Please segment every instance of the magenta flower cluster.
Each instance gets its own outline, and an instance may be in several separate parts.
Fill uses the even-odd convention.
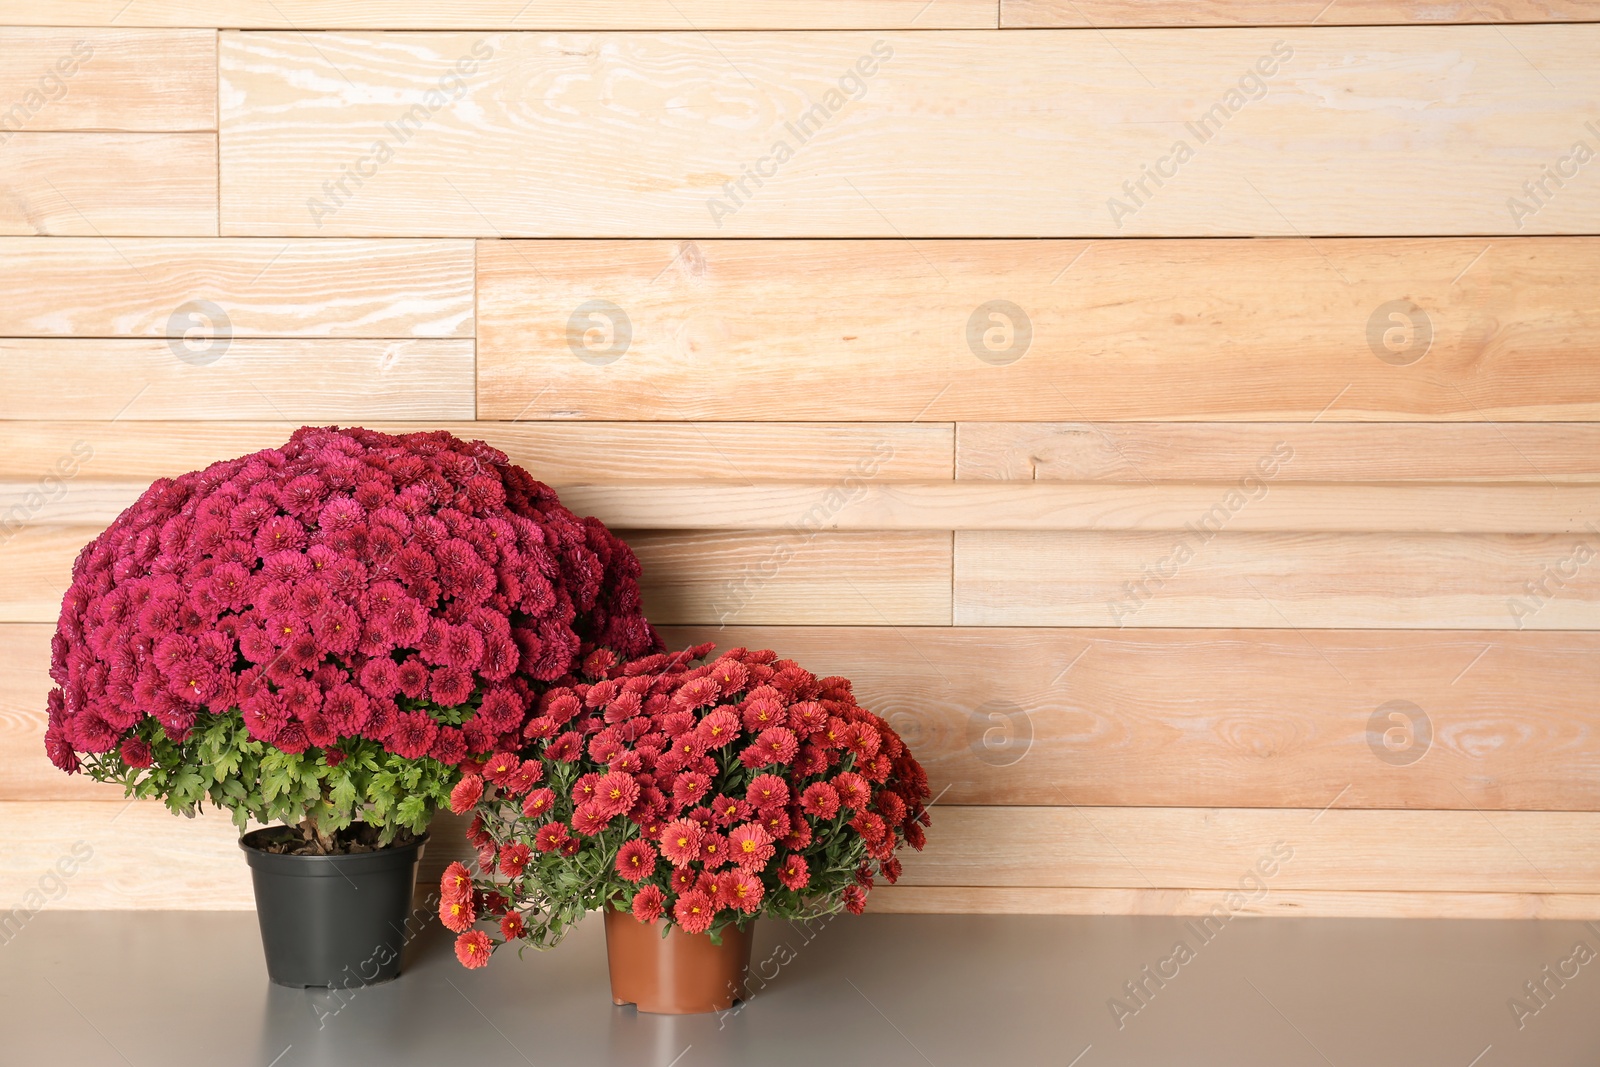
[[[290,753],[364,737],[409,760],[429,756],[454,766],[472,755],[518,746],[537,682],[561,680],[599,648],[630,658],[663,647],[640,610],[637,559],[598,519],[578,517],[559,504],[555,493],[490,446],[436,431],[395,436],[359,429],[303,428],[284,445],[156,483],[78,556],[53,643],[46,750],[59,769],[76,771],[80,753],[118,752],[131,767],[149,766],[148,744],[136,734],[145,716],[154,716],[169,737],[183,740],[202,713],[241,712],[250,736]],[[428,710],[464,709],[453,726]]]

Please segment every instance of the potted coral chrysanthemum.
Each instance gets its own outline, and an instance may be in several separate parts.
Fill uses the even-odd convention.
[[[661,647],[639,610],[637,560],[598,520],[579,518],[560,506],[554,493],[490,446],[437,432],[392,436],[359,429],[303,428],[285,445],[156,483],[79,554],[53,643],[46,750],[59,769],[123,785],[130,797],[161,797],[173,812],[192,815],[207,802],[230,812],[242,832],[250,821],[282,824],[244,834],[271,978],[288,985],[360,984],[399,974],[399,941],[429,820],[465,771],[476,772],[483,757],[520,740],[537,688],[569,674],[600,649],[635,655]]]
[[[635,1003],[640,1011],[685,1013],[721,1010],[743,997],[752,923],[760,916],[804,921],[842,909],[860,913],[876,873],[892,883],[900,876],[899,845],[923,846],[928,786],[925,773],[892,728],[855,702],[848,679],[817,676],[769,651],[731,650],[709,663],[707,644],[674,655],[655,654],[612,668],[606,656],[587,662],[584,679],[545,691],[525,729],[527,746],[493,755],[478,775],[466,775],[453,791],[452,810],[475,812],[469,835],[479,852],[479,876],[457,862],[442,879],[441,918],[458,933],[457,956],[466,967],[483,966],[497,947],[514,941],[548,948],[590,909],[604,908],[614,1003]],[[498,922],[494,934],[478,927],[483,920]]]

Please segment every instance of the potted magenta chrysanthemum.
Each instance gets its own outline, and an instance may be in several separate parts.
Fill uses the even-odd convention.
[[[452,810],[475,812],[469,835],[478,851],[478,875],[459,862],[446,869],[441,888],[441,919],[458,934],[457,956],[468,967],[483,966],[496,947],[513,942],[548,948],[590,909],[604,909],[614,1003],[635,1003],[641,1011],[684,1013],[722,1010],[743,997],[752,925],[759,916],[806,921],[842,910],[860,913],[876,874],[892,884],[901,873],[898,846],[923,847],[928,781],[924,771],[885,720],[858,705],[847,678],[817,676],[772,652],[735,649],[704,663],[710,645],[678,653],[649,655],[613,668],[607,655],[586,662],[583,679],[544,691],[524,731],[526,746],[497,753],[453,789]]]
[[[289,985],[356,984],[395,977],[417,862],[431,817],[464,774],[478,771],[483,757],[519,742],[539,689],[580,669],[586,657],[633,656],[661,647],[639,610],[637,559],[600,522],[567,512],[551,491],[490,446],[437,431],[394,436],[359,429],[303,428],[284,445],[156,483],[79,554],[53,643],[46,750],[58,768],[122,785],[130,797],[161,797],[172,811],[191,815],[208,803],[230,812],[242,832],[251,820],[276,825],[244,834],[271,978]]]

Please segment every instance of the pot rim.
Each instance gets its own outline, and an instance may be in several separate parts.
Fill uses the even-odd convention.
[[[614,920],[620,923],[624,917],[630,922],[658,932],[664,927],[670,927],[670,936],[692,938],[704,937],[709,940],[709,931],[698,934],[693,934],[672,923],[666,914],[649,923],[643,923],[627,908],[617,906],[614,901],[609,901],[601,909],[603,917],[607,922]],[[726,936],[731,930],[736,936],[751,935],[757,922],[766,917],[759,912],[733,921],[721,931]]]
[[[329,877],[372,872],[414,864],[430,837],[425,831],[406,845],[385,847],[372,852],[318,856],[270,853],[261,849],[253,839],[283,830],[282,826],[269,826],[250,831],[239,838],[238,843],[250,866],[275,875]]]

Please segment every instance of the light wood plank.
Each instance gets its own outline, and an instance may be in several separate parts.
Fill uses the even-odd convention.
[[[1580,423],[1431,424],[1390,422],[1379,426],[1343,423],[967,423],[957,425],[957,479],[1147,482],[1215,480],[1221,471],[1242,475],[1283,445],[1293,454],[1286,470],[1295,480],[1322,482],[1521,482],[1540,484],[1595,480],[1600,474],[1600,425]]]
[[[863,477],[831,483],[734,485],[699,482],[554,485],[569,508],[633,530],[769,530],[922,530],[1141,531],[1182,530],[1234,487],[1227,485],[1074,485],[1054,483],[912,483],[868,485]],[[1273,486],[1258,503],[1229,521],[1232,532],[1477,532],[1586,534],[1600,515],[1600,485],[1543,486],[1289,485]],[[0,515],[15,507],[31,523],[108,523],[143,492],[149,480],[74,479],[69,491],[40,495],[38,477],[15,480],[0,478]]]
[[[909,856],[903,886],[970,885],[977,874],[996,887],[1107,890],[1136,888],[1234,890],[1279,841],[1295,851],[1267,881],[1267,894],[1298,891],[1590,895],[1600,876],[1600,850],[1592,845],[1600,813],[1515,813],[1330,811],[1311,824],[1315,811],[1157,808],[1091,809],[1045,808],[1000,809],[939,806],[926,852]],[[78,840],[94,851],[53,907],[101,909],[176,908],[231,909],[251,906],[248,874],[231,824],[215,813],[184,821],[151,804],[114,802],[0,802],[0,898],[17,901]],[[459,855],[458,821],[446,817],[436,825],[423,877],[434,876],[447,855]]]
[[[0,339],[0,376],[8,385],[0,400],[0,419],[59,417],[139,420],[292,418],[304,422],[359,422],[365,419],[457,419],[473,417],[473,341],[443,339],[212,339],[196,344],[216,361],[202,365],[178,356],[179,341],[132,339]]]
[[[1001,0],[1001,26],[1008,28],[1049,27],[1095,28],[1192,26],[1196,27],[1419,24],[1461,24],[1584,21],[1595,21],[1597,13],[1591,0],[1497,0],[1491,4],[1470,0],[1340,0],[1336,4],[1321,0]]]
[[[1088,631],[848,627],[664,627],[673,648],[708,640],[722,647],[772,647],[819,672],[850,676],[865,704],[886,717],[919,755],[944,803],[1041,805],[1401,808],[1484,810],[1592,810],[1600,805],[1600,759],[1588,695],[1600,679],[1600,639],[1592,634],[1359,632],[1319,634],[1315,648],[1291,631]],[[0,625],[0,799],[79,799],[94,784],[54,772],[42,754],[49,624]],[[1382,736],[1370,733],[1374,713],[1402,698],[1428,716],[1401,739],[1422,755],[1413,762],[1385,761]],[[1402,721],[1379,716],[1384,731]]]
[[[526,423],[487,422],[395,423],[368,420],[367,427],[393,434],[442,429],[465,439],[487,440],[547,484],[573,484],[591,481],[649,483],[694,477],[710,480],[750,482],[812,478],[841,481],[872,470],[874,479],[899,482],[950,478],[952,464],[953,426],[924,424]],[[291,422],[123,422],[52,421],[46,422],[0,422],[0,478],[28,482],[54,469],[58,460],[84,441],[95,452],[84,472],[98,478],[150,481],[159,476],[174,476],[210,463],[282,444],[299,424]]]
[[[703,29],[987,28],[996,25],[996,0],[814,0],[795,2],[735,3],[730,0],[679,0],[675,3],[636,0],[627,4],[592,5],[565,0],[484,0],[441,7],[430,3],[274,3],[269,0],[132,0],[52,0],[44,3],[7,0],[0,4],[0,20],[9,25],[162,27],[203,26],[244,29],[445,29],[478,27],[502,29]],[[1220,0],[1005,0],[999,13],[1004,28],[1093,27],[1231,26],[1433,24],[1594,21],[1593,7],[1584,0],[1501,0],[1492,4],[1463,3],[1458,0],[1344,0],[1331,7],[1321,0]]]
[[[619,531],[638,555],[643,569],[642,590],[646,615],[655,623],[784,623],[802,625],[947,625],[950,620],[950,542],[948,534],[902,533],[697,533]],[[22,526],[0,548],[0,622],[47,622],[56,619],[76,554],[101,528],[80,526]]]
[[[56,239],[0,238],[0,287],[9,297],[0,307],[0,337],[172,337],[220,310],[233,337],[473,337],[473,248],[468,241],[326,241],[60,238]]]
[[[1593,420],[1600,416],[1600,363],[1571,356],[1600,345],[1600,313],[1588,295],[1600,286],[1600,240],[1590,238],[1373,240],[973,241],[864,242],[844,241],[482,242],[479,251],[480,413],[486,418],[714,420],[1169,420],[1269,422]],[[1012,302],[1029,323],[1029,346],[1011,363],[995,364],[982,332],[1008,322],[980,311],[996,299]],[[1395,354],[1384,342],[1393,300],[1414,302],[1412,348]],[[606,362],[621,337],[606,319],[625,319],[630,340],[619,358]],[[596,300],[617,308],[597,318]]]
[[[963,807],[940,805],[933,810],[928,849],[905,859],[905,885],[1234,890],[1276,846],[1294,850],[1267,882],[1270,890],[1591,894],[1600,881],[1600,812],[1520,812],[1332,810],[1177,808]]]
[[[1324,28],[1314,31],[1216,30],[1200,49],[1186,30],[1137,30],[1098,34],[948,32],[551,35],[471,34],[223,33],[221,47],[223,232],[286,235],[993,237],[1591,233],[1600,228],[1600,186],[1572,181],[1534,213],[1514,216],[1506,200],[1569,154],[1600,107],[1600,26]],[[1165,168],[1172,177],[1157,189],[1141,167]],[[629,151],[595,151],[596,138]]]
[[[0,624],[0,800],[115,800],[123,794],[119,787],[95,782],[82,775],[64,775],[50,763],[44,751],[43,739],[46,722],[46,697],[52,685],[48,672],[53,624]]]
[[[1236,484],[1184,485],[1132,485],[970,482],[871,484],[864,478],[842,484],[727,486],[699,482],[664,485],[562,486],[562,497],[574,509],[602,517],[608,524],[638,529],[787,529],[797,524],[816,529],[931,530],[1038,530],[1129,531],[1182,530],[1230,494],[1241,490],[1257,500],[1230,518],[1229,531],[1590,533],[1600,516],[1600,485],[1271,485],[1252,473]]]
[[[15,132],[90,130],[143,132],[215,130],[217,126],[216,34],[210,30],[78,28],[52,28],[58,23],[44,22],[41,29],[6,24],[35,21],[45,10],[31,5],[32,18],[14,19],[0,12],[0,52],[7,60],[0,68],[0,146]],[[87,26],[105,25],[108,18]],[[57,11],[69,5],[53,4]]]
[[[204,236],[217,234],[217,138],[213,133],[153,134],[99,133],[20,133],[9,138],[0,154],[0,235],[87,236]]]
[[[344,29],[405,30],[475,28],[535,30],[632,29],[703,30],[757,29],[992,28],[997,24],[997,0],[637,0],[603,4],[575,0],[455,0],[447,5],[425,0],[83,0],[0,0],[0,24],[33,25],[203,26],[248,29]]]
[[[82,859],[74,873],[64,879],[67,889],[45,907],[101,910],[248,909],[254,906],[250,876],[233,827],[226,816],[213,811],[193,820],[177,818],[156,802],[107,801],[0,802],[0,899],[25,906],[27,895],[66,856]]]
[[[1318,891],[1273,889],[1264,898],[1243,901],[1233,914],[1280,917],[1471,919],[1589,921],[1600,919],[1600,894]],[[1155,915],[1202,916],[1215,906],[1230,906],[1226,891],[1134,888],[1113,889],[977,887],[924,887],[898,885],[876,887],[869,898],[868,911],[881,914],[950,913],[1015,914]]]
[[[78,553],[99,531],[99,527],[33,527],[5,528],[0,549],[0,623],[27,622],[52,624],[58,619],[62,600],[70,583],[72,564]]]
[[[721,647],[773,648],[820,673],[849,676],[864,704],[885,717],[913,748],[945,803],[1050,805],[1573,810],[1600,810],[1600,745],[1592,696],[1600,679],[1600,636],[1592,633],[1340,631],[1303,635],[1292,630],[1092,630],[898,628],[665,627],[663,636],[673,648],[711,640]]]
[[[1600,627],[1600,535],[1259,534],[1226,532],[1211,535],[1220,513],[1179,533],[1114,533],[965,532],[956,534],[955,621],[962,625],[1195,626],[1294,627],[1308,629],[1355,627],[1505,629],[1592,629]]]
[[[192,820],[174,816],[157,802],[0,802],[0,897],[11,906],[19,905],[63,856],[89,854],[66,881],[66,890],[44,907],[66,910],[250,910],[255,904],[248,867],[237,843],[238,833],[225,813],[209,810]],[[419,868],[417,886],[419,898],[436,889],[443,869],[451,859],[464,859],[470,852],[464,839],[465,820],[443,813],[435,819]]]
[[[909,533],[816,533],[793,529],[782,533],[621,532],[641,562],[644,613],[658,625],[683,623],[901,626],[950,624],[950,543],[948,534]]]

